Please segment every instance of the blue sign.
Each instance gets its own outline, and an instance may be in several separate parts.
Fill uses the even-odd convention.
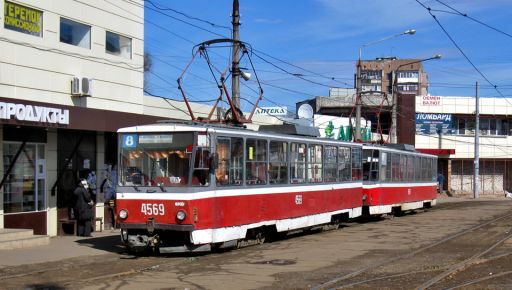
[[[454,134],[456,128],[451,114],[429,113],[416,113],[416,134],[425,134],[429,135],[436,134]]]
[[[136,148],[137,146],[137,134],[130,134],[126,135],[123,135],[122,138],[122,147],[125,148]]]

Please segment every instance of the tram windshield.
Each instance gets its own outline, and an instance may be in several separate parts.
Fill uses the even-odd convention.
[[[119,180],[121,185],[130,186],[156,186],[165,187],[184,186],[188,184],[194,140],[194,134],[190,132],[180,133],[149,133],[140,134],[130,133],[121,135],[120,157],[121,159],[119,171],[120,173]],[[201,153],[201,157],[204,157],[204,150],[197,150]]]

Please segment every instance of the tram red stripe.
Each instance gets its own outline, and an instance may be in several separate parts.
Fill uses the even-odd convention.
[[[130,213],[125,223],[146,223],[148,218],[153,217],[156,223],[177,224],[175,217],[177,211],[181,208],[187,212],[187,217],[183,224],[194,224],[196,229],[220,228],[269,221],[305,216],[339,210],[357,208],[362,206],[362,188],[347,188],[345,189],[323,190],[319,191],[250,195],[229,196],[199,199],[186,201],[174,200],[139,200],[121,199],[117,201],[118,210],[124,208]],[[165,215],[144,215],[141,211],[142,203],[149,204],[165,204]],[[197,212],[197,222],[194,222],[194,212]],[[178,205],[180,202],[184,202],[184,206]]]
[[[412,186],[408,187],[383,187],[367,188],[363,188],[363,195],[366,195],[365,205],[373,206],[380,205],[387,205],[396,204],[419,201],[436,199],[437,195],[437,188],[434,186]]]

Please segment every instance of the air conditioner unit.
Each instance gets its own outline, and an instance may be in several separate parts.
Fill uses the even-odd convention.
[[[81,78],[75,76],[75,77],[72,78],[71,83],[71,95],[76,96],[82,95],[81,94]]]
[[[90,78],[83,77],[81,80],[81,94],[84,96],[91,96],[92,94],[92,79]]]

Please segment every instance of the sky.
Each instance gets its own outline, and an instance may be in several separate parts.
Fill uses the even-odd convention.
[[[239,0],[241,18],[240,39],[250,46],[249,57],[243,57],[239,65],[254,76],[248,82],[241,80],[241,109],[249,112],[258,98],[259,87],[254,74],[256,73],[264,93],[259,107],[287,106],[289,111],[295,111],[295,103],[319,96],[329,96],[329,87],[354,88],[355,62],[362,47],[362,60],[393,56],[402,59],[425,59],[441,53],[442,59],[422,62],[429,77],[429,94],[444,96],[474,96],[476,81],[480,84],[480,97],[512,97],[512,0],[359,0]],[[192,58],[194,46],[208,40],[231,37],[231,22],[232,0],[145,0],[145,52],[151,55],[152,63],[150,71],[146,75],[145,93],[182,101],[176,82]],[[213,76],[204,58],[196,58],[183,76],[183,88],[190,100],[212,104],[219,94],[215,79],[229,67],[231,51],[228,47],[207,49],[212,63]],[[409,29],[416,29],[416,35],[403,35],[380,42],[375,42],[403,32]],[[437,18],[438,24],[425,7]],[[251,60],[256,72],[251,69]]]

